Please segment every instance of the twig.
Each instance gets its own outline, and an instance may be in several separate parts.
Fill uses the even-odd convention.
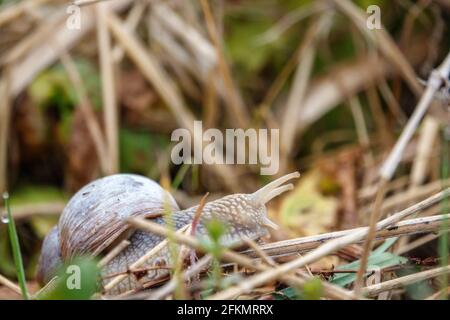
[[[382,178],[379,184],[379,186],[375,200],[374,206],[370,218],[369,227],[367,233],[366,239],[364,243],[363,251],[362,255],[360,259],[360,264],[358,273],[355,282],[354,290],[356,295],[359,295],[361,288],[363,284],[364,275],[366,274],[367,265],[369,256],[373,246],[373,241],[375,237],[376,229],[376,224],[381,217],[382,211],[382,205],[386,191],[388,181]]]
[[[446,58],[438,68],[432,71],[430,76],[427,82],[427,86],[425,91],[422,95],[413,113],[393,149],[381,168],[379,173],[381,177],[387,180],[391,179],[401,159],[401,157],[407,145],[432,101],[433,101],[435,95],[441,86],[444,79],[447,79],[450,73],[450,51]]]
[[[406,286],[413,283],[432,278],[442,275],[450,273],[450,264],[449,266],[441,267],[409,275],[395,279],[386,281],[381,283],[369,286],[362,288],[362,292],[364,295],[371,296],[377,295],[381,292],[390,290]]]
[[[261,272],[249,278],[245,281],[236,286],[230,288],[216,294],[211,298],[218,299],[229,299],[249,291],[258,286],[283,276],[289,272],[323,257],[350,244],[360,241],[367,235],[368,227],[366,227],[349,234],[349,235],[332,240],[326,243],[314,250],[301,257],[279,266],[279,267]],[[377,223],[376,230],[380,230],[389,226],[401,220],[406,217],[419,211],[439,201],[450,194],[450,187],[443,191],[409,208],[399,212]]]

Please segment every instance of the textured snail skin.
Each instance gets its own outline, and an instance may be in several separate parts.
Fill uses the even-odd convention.
[[[130,229],[126,219],[130,217],[144,217],[160,224],[165,224],[165,220],[161,215],[169,209],[172,213],[172,219],[175,229],[179,229],[191,223],[198,206],[184,210],[180,210],[173,197],[158,184],[150,179],[141,176],[129,174],[118,174],[96,180],[85,186],[73,196],[63,211],[57,228],[55,227],[44,240],[38,268],[38,280],[43,284],[53,277],[58,262],[69,260],[75,256],[88,254],[94,256],[99,255],[119,240],[129,235],[130,244],[102,268],[103,285],[108,284],[111,275],[120,273],[127,274],[129,266],[162,241],[162,236],[137,230],[129,233]],[[224,223],[227,227],[227,232],[221,239],[224,245],[231,245],[241,241],[245,237],[257,239],[267,234],[266,226],[273,224],[267,219],[266,202],[285,191],[292,189],[292,185],[278,186],[289,179],[298,177],[299,173],[294,173],[280,178],[252,194],[235,194],[207,203],[204,207],[195,231],[196,236],[206,236],[206,222],[214,218]],[[135,275],[129,275],[117,285],[106,293],[114,295],[142,286],[142,283],[156,279],[169,273],[168,268],[152,269],[138,280]],[[167,246],[140,267],[172,265]]]
[[[205,226],[207,221],[214,217],[227,225],[227,232],[221,240],[224,245],[231,245],[237,243],[245,237],[253,239],[257,239],[267,234],[267,229],[261,226],[255,221],[249,221],[239,214],[243,210],[249,213],[255,210],[247,196],[249,195],[241,194],[234,194],[206,204],[202,212],[201,218],[195,232],[197,236],[204,236],[207,232]],[[105,266],[102,272],[103,276],[120,273],[125,273],[130,265],[159,243],[165,239],[157,235],[148,233],[141,231],[136,231],[129,239],[131,244]],[[176,229],[179,229],[187,224],[190,224],[198,206],[181,211],[175,212],[172,217]],[[166,245],[158,254],[141,266],[144,269],[150,266],[170,266],[174,264],[171,261],[169,252]],[[128,276],[107,293],[109,294],[116,295],[135,288],[139,287],[139,284],[134,276]],[[143,277],[139,280],[142,284],[169,274],[169,269],[160,268],[162,269],[151,270]],[[160,217],[151,220],[155,223],[165,224],[164,218]],[[104,286],[109,281],[104,281]]]

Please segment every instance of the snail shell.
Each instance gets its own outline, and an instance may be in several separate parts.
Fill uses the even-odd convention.
[[[164,204],[168,205],[172,212],[180,210],[173,197],[157,183],[147,178],[132,174],[117,174],[93,181],[84,187],[75,194],[64,209],[58,225],[61,255],[64,260],[83,254],[97,255],[119,238],[129,227],[126,219],[132,217],[149,217],[155,215],[160,215],[165,211]]]

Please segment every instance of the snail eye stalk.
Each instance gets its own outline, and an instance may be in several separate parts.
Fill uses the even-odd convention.
[[[252,200],[261,205],[264,205],[271,200],[281,194],[285,192],[293,189],[293,184],[283,185],[283,184],[291,179],[300,177],[300,174],[298,172],[294,172],[283,176],[271,182],[257,191],[252,194]]]

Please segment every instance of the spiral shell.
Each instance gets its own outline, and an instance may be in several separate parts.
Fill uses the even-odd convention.
[[[173,211],[178,211],[179,207],[172,196],[157,183],[145,177],[132,174],[116,174],[93,181],[78,191],[71,199],[63,211],[58,225],[61,255],[64,260],[83,254],[96,255],[100,253],[122,235],[129,227],[126,219],[130,217],[148,217],[161,214],[168,208]]]

